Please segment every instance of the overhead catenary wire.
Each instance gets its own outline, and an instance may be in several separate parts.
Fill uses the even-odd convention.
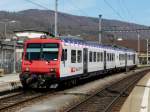
[[[47,10],[51,10],[45,6],[44,6],[37,2],[35,2],[31,0],[24,0],[31,3],[37,6]],[[124,18],[118,13],[120,12],[118,12],[105,0],[104,0],[109,6],[109,8],[110,6],[112,10],[113,9],[116,14],[121,18]],[[80,18],[76,19],[72,19],[72,20],[77,22],[80,26],[88,26],[86,25],[82,25]],[[79,8],[79,12],[80,11],[86,15],[87,15],[86,12],[82,11],[81,10],[78,6],[73,3],[72,0],[70,1],[74,4],[72,5],[77,8],[78,10]],[[62,14],[63,17],[67,17],[65,16]]]
[[[118,0],[117,4],[118,2],[118,6],[120,9],[119,8],[120,12],[122,12],[123,13],[125,18],[129,21],[129,16],[130,16],[126,10],[124,6],[124,4],[122,4],[122,0]]]
[[[71,5],[75,8],[79,10],[78,11],[87,17],[89,17],[88,13],[87,13],[83,10],[76,4],[72,1],[74,0],[69,0],[70,4]],[[86,25],[79,25],[82,26],[88,26],[88,22]],[[80,24],[81,22],[80,17],[79,19]]]
[[[107,0],[104,0],[104,3],[110,8],[111,8],[114,13],[123,20],[124,20],[124,19],[118,11],[114,8],[113,7]]]
[[[120,13],[114,8],[113,7],[107,0],[104,0],[105,4],[112,9],[113,12],[119,17],[124,20],[124,19]],[[123,5],[124,3],[124,8],[125,8],[128,14],[131,18],[134,22],[135,20],[133,18],[133,17],[130,12],[128,8],[124,2]],[[130,24],[128,23],[129,28],[131,25],[132,29],[135,29],[133,25],[135,24]],[[126,32],[130,33],[132,31],[130,31],[129,30],[124,32],[128,33]],[[122,2],[124,1],[120,0],[120,5],[121,3]],[[122,9],[123,11],[123,8]],[[136,27],[136,29],[137,29],[137,28]],[[140,29],[140,31],[141,31],[141,30]],[[138,32],[139,32],[139,31],[138,30]],[[137,33],[137,32],[136,31],[136,33]]]
[[[89,16],[88,13],[87,13],[84,11],[77,5],[72,1],[74,0],[69,0],[69,1],[73,7],[79,10],[79,12],[87,16]]]
[[[133,21],[136,21],[134,17],[129,9],[126,4],[124,0],[120,0],[121,3],[123,4],[124,8],[130,17]]]
[[[34,2],[31,0],[23,0],[29,2],[35,5],[47,10],[48,10],[50,9],[36,2]]]
[[[26,1],[37,6],[42,8],[43,9],[50,10],[50,9],[36,2],[34,2],[31,0],[24,0]],[[75,20],[80,26],[84,26],[85,25],[81,25],[81,21],[80,21],[77,19],[71,19],[74,21]],[[66,17],[66,16],[62,14],[61,16]],[[59,12],[58,11],[58,13],[59,13]]]
[[[50,9],[36,2],[34,2],[31,0],[24,0],[31,3],[44,9],[49,10],[50,10]],[[63,16],[63,15],[62,14],[62,16]],[[65,16],[64,15],[64,17],[65,17]]]

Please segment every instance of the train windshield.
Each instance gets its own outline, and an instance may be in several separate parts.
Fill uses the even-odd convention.
[[[50,43],[46,44],[43,44],[42,53],[42,59],[45,60],[49,61],[52,60],[57,60],[58,58],[58,53],[59,45],[54,43],[48,44]]]
[[[26,56],[26,60],[39,60],[41,57],[41,44],[35,43],[37,44],[29,44],[27,45]]]
[[[26,60],[44,60],[48,61],[53,60],[57,60],[58,58],[59,44],[55,43],[41,43],[43,44],[39,43],[31,43],[27,45],[26,55],[25,56]]]

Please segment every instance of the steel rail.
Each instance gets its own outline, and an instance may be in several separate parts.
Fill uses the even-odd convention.
[[[80,102],[69,108],[64,111],[66,112],[70,112],[74,110],[79,106],[85,103],[94,97],[98,94],[104,91],[106,91],[106,89],[110,88],[115,85],[122,82],[124,80],[126,80],[130,78],[131,77],[133,77],[133,75],[131,76],[129,76],[123,79],[120,79],[119,81],[112,83],[114,84],[109,85],[102,89],[98,90],[91,95]],[[106,108],[103,112],[107,112],[107,110],[111,107],[109,106],[113,106],[111,105],[115,103],[114,102],[119,98],[115,98]],[[122,95],[126,89],[125,87],[124,91],[121,92],[118,97]],[[137,74],[140,74],[141,72],[137,73],[135,73],[134,76]],[[140,75],[142,76],[135,81],[137,81],[144,75]],[[147,72],[147,71],[148,70],[144,71]],[[144,74],[143,72],[142,74]]]
[[[36,93],[29,95],[28,94],[30,93],[21,93],[17,95],[17,94],[13,96],[7,97],[3,99],[5,102],[2,102],[0,98],[0,111],[3,111],[16,106],[23,104],[26,102],[30,101],[35,100],[40,97],[47,96],[45,95],[50,95],[54,94],[54,91],[49,91],[51,92],[41,93]],[[11,101],[11,98],[14,98],[12,99],[16,98],[16,103],[15,101]],[[18,95],[22,96],[21,95],[24,97],[19,97],[19,98],[18,100]]]

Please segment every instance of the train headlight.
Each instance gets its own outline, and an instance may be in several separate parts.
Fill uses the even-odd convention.
[[[50,68],[50,72],[56,72],[56,69],[54,68]]]
[[[30,71],[29,67],[25,67],[27,68],[25,69],[27,72]]]

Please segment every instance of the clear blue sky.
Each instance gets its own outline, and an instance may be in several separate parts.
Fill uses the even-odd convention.
[[[76,15],[87,16],[97,17],[100,14],[102,14],[104,19],[105,18],[110,19],[114,19],[126,21],[150,26],[150,0],[58,0],[59,2],[59,11],[68,13]],[[28,9],[45,9],[41,7],[33,4],[27,1],[32,1],[45,7],[52,10],[54,9],[54,4],[55,0],[1,0],[0,5],[0,10],[13,11],[18,11]]]

